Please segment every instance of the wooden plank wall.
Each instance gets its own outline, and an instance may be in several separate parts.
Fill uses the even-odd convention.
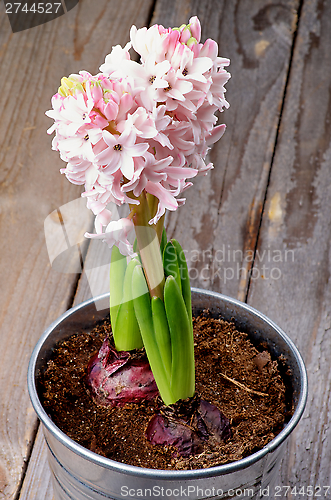
[[[331,473],[331,438],[330,429],[331,407],[331,314],[330,310],[331,296],[331,253],[330,249],[331,233],[331,130],[330,126],[331,110],[330,84],[331,80],[331,2],[308,1],[303,4],[278,143],[276,150],[258,246],[260,257],[255,261],[256,275],[262,274],[262,266],[277,269],[274,273],[275,279],[253,279],[249,291],[248,302],[263,312],[285,329],[298,346],[306,361],[309,379],[309,396],[306,412],[292,439],[286,459],[283,464],[280,484],[324,486],[330,485]],[[331,490],[325,497],[331,497]]]
[[[45,244],[44,219],[53,211],[80,196],[81,189],[70,184],[58,171],[64,166],[57,153],[51,151],[51,138],[45,132],[52,122],[44,114],[50,107],[50,98],[56,91],[62,76],[85,69],[95,74],[114,44],[125,44],[129,38],[129,28],[134,21],[139,27],[148,24],[152,0],[100,0],[82,2],[66,15],[42,26],[18,33],[12,34],[4,8],[4,2],[0,2],[0,56],[1,60],[0,85],[0,107],[1,111],[0,132],[0,242],[1,250],[0,273],[1,278],[0,297],[1,339],[0,394],[0,499],[17,499],[30,446],[35,436],[37,421],[29,401],[26,384],[26,375],[29,358],[35,343],[45,328],[71,305],[78,277],[71,274],[61,274],[51,269]],[[39,494],[35,489],[28,498],[35,499]]]
[[[51,500],[52,493],[42,436],[38,433],[25,477],[22,468],[36,431],[36,420],[28,400],[25,381],[28,359],[34,344],[44,328],[74,301],[78,303],[92,295],[85,274],[77,284],[79,276],[58,274],[50,268],[43,235],[43,221],[50,212],[78,196],[80,192],[57,173],[62,163],[50,149],[50,140],[44,135],[49,122],[44,115],[60,77],[84,68],[94,74],[113,44],[127,42],[130,24],[141,26],[150,22],[172,27],[186,22],[191,15],[199,15],[203,28],[202,38],[210,37],[218,40],[221,55],[230,58],[232,78],[227,85],[230,108],[219,117],[228,127],[223,139],[211,150],[210,159],[216,167],[209,176],[197,179],[195,187],[188,191],[186,205],[167,219],[168,233],[181,241],[189,259],[192,285],[216,290],[249,302],[280,324],[298,344],[307,361],[311,388],[307,412],[290,444],[278,481],[284,485],[327,485],[330,479],[331,447],[329,432],[330,412],[330,319],[328,309],[330,294],[329,274],[330,266],[330,181],[330,62],[331,4],[326,0],[288,0],[284,3],[273,0],[150,0],[81,0],[78,6],[65,16],[43,26],[13,35],[0,3],[1,112],[5,119],[0,121],[0,214],[1,253],[0,268],[5,287],[0,288],[1,308],[1,346],[4,362],[0,368],[0,499]],[[105,270],[96,269],[93,283],[102,291],[108,287]],[[6,385],[12,362],[18,382]],[[266,269],[277,269],[271,278]],[[250,274],[256,248],[254,267]]]
[[[208,2],[208,7],[198,1],[184,2],[187,7],[190,2],[191,12],[197,12],[201,16],[205,39],[209,36],[218,40],[220,54],[231,59],[230,71],[233,76],[226,86],[230,109],[220,116],[220,124],[224,120],[228,128],[221,140],[212,150],[210,158],[216,167],[211,175],[195,181],[196,187],[187,192],[187,201],[185,207],[171,216],[169,226],[170,234],[185,241],[192,285],[217,290],[229,295],[245,299],[251,261],[242,263],[240,258],[242,254],[254,252],[264,198],[268,180],[290,59],[298,6],[297,0],[281,3],[274,1],[257,0],[253,2],[223,1]],[[180,11],[175,1],[158,1],[154,21],[163,21],[171,25],[178,17],[183,23],[187,9]]]

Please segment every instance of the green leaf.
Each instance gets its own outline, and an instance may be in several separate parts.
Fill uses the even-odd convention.
[[[141,263],[136,259],[132,259],[128,265],[125,274],[123,288],[123,299],[118,311],[115,328],[113,331],[115,345],[117,350],[129,351],[135,349],[139,349],[143,347],[143,342],[141,337],[140,330],[135,314],[133,301],[132,298],[132,275],[135,267]]]
[[[141,265],[141,259],[139,251],[137,238],[135,238],[133,246],[133,252],[137,254],[138,255],[134,258],[138,259],[138,260]]]
[[[133,245],[133,252],[137,253],[139,252],[137,238],[135,238]]]
[[[163,255],[164,249],[167,243],[167,236],[165,228],[163,228],[162,235],[161,239],[160,246],[161,255]]]
[[[171,350],[171,342],[166,313],[163,301],[158,297],[152,297],[151,303],[153,320],[155,336],[155,338],[161,358],[168,378],[170,381],[171,373],[171,361],[172,357]]]
[[[132,280],[132,293],[136,317],[140,328],[141,334],[146,352],[154,377],[162,398],[166,405],[172,404],[176,401],[170,388],[170,381],[166,373],[155,337],[150,295],[142,268],[140,266],[136,266],[133,271]]]
[[[174,246],[176,250],[178,262],[179,271],[181,280],[181,289],[183,297],[186,307],[189,319],[192,323],[192,312],[191,295],[191,291],[189,274],[185,255],[180,244],[179,244],[177,240],[173,239],[171,241]]]
[[[169,276],[166,281],[164,291],[164,296],[165,308],[171,337],[172,355],[172,361],[171,388],[176,400],[194,396],[195,386],[194,346],[192,324],[189,318],[183,297],[178,285],[174,277]]]
[[[123,292],[124,278],[127,266],[126,257],[121,254],[118,247],[114,246],[112,250],[111,256],[110,273],[110,316],[113,333],[116,327],[116,322],[119,308],[122,301],[123,296]]]
[[[179,269],[177,253],[176,248],[170,240],[166,245],[164,249],[163,256],[163,265],[164,271],[166,276],[173,276],[175,279],[181,291],[181,284],[180,269]]]

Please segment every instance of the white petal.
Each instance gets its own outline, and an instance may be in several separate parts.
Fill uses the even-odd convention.
[[[118,142],[114,136],[114,135],[109,132],[110,131],[104,130],[103,129],[102,134],[103,138],[107,145],[111,147],[115,146]]]
[[[141,156],[148,150],[149,146],[149,144],[145,143],[139,143],[125,149],[130,156],[135,157]]]
[[[213,61],[208,57],[200,57],[194,59],[189,71],[191,73],[202,73],[202,74],[209,70],[212,66],[213,65]]]
[[[133,159],[131,155],[124,152],[122,152],[121,157],[121,164],[120,169],[123,174],[127,179],[131,180],[134,174],[134,164]]]

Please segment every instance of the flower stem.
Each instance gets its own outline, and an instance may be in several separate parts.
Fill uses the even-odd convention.
[[[145,192],[142,192],[139,198],[140,204],[131,207],[134,211],[132,219],[135,227],[137,242],[145,274],[151,297],[155,296],[161,298],[163,301],[163,291],[165,282],[162,258],[160,248],[159,238],[155,226],[148,224],[151,218],[150,207]]]
[[[154,218],[157,212],[158,204],[158,199],[153,195],[149,193],[146,193],[148,204],[150,210],[151,218]],[[160,242],[161,242],[162,234],[164,226],[164,222],[165,216],[165,215],[161,216],[156,225],[155,223],[155,228],[159,241]]]

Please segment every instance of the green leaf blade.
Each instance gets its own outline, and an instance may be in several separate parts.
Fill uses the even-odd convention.
[[[153,297],[151,302],[152,310],[153,323],[154,327],[155,338],[165,371],[170,382],[172,361],[171,344],[170,334],[168,326],[167,318],[163,301],[157,297]]]
[[[163,256],[163,263],[164,271],[166,276],[173,276],[175,279],[181,291],[181,282],[180,271],[179,267],[178,262],[177,252],[175,247],[170,240],[166,245],[164,249]]]
[[[165,228],[163,228],[161,239],[160,246],[161,255],[163,255],[165,246],[167,245],[167,236]]]
[[[189,318],[192,323],[192,313],[191,292],[190,281],[187,263],[186,258],[181,246],[177,240],[173,239],[171,241],[176,250],[177,257],[178,261],[178,265],[181,282],[181,288],[183,297],[186,307]]]
[[[172,361],[171,388],[177,400],[193,396],[195,391],[195,377],[194,354],[193,328],[188,316],[185,303],[177,283],[174,277],[170,276],[166,279],[164,294],[165,308],[167,316],[171,339],[172,351]]]
[[[111,256],[110,273],[110,316],[113,332],[116,327],[116,322],[119,309],[122,301],[123,295],[123,290],[124,280],[127,264],[126,257],[121,254],[118,248],[115,245],[112,250]]]
[[[134,306],[132,298],[132,277],[134,269],[140,262],[136,259],[132,259],[127,266],[124,278],[123,289],[123,295],[122,302],[118,310],[115,329],[113,332],[115,345],[117,350],[129,351],[142,348],[143,344],[139,326],[135,315]]]
[[[143,271],[140,266],[136,266],[133,272],[132,279],[132,290],[134,307],[137,320],[140,328],[141,334],[146,352],[154,377],[162,398],[166,405],[172,404],[176,401],[170,387],[170,381],[166,373],[160,354],[155,337],[154,327],[150,295]]]

